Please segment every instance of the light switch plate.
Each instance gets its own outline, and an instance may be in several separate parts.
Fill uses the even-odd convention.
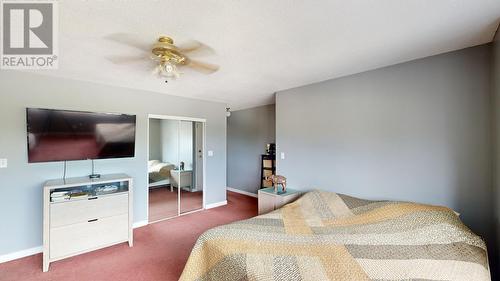
[[[283,152],[280,153],[281,157],[280,157],[283,161],[285,158],[285,153]]]
[[[208,151],[208,156],[211,157],[214,155],[214,152],[211,150]]]
[[[8,160],[4,158],[5,159],[0,159],[0,168],[7,168],[8,164]]]

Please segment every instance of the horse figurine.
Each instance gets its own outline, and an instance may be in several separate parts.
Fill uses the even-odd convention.
[[[286,193],[286,177],[279,175],[270,175],[272,176],[267,176],[266,179],[267,181],[271,181],[273,185],[275,194],[276,193],[278,193],[278,185],[281,185],[283,194],[285,191]]]

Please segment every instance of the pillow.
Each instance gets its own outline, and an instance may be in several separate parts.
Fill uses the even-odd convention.
[[[157,164],[161,163],[161,161],[157,160],[149,160],[148,163],[148,167],[151,167]]]

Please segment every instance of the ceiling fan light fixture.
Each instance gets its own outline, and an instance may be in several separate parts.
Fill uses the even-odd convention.
[[[207,46],[197,41],[191,41],[190,44],[186,44],[178,46],[174,45],[174,41],[171,37],[165,36],[160,36],[152,46],[146,47],[141,45],[133,44],[134,47],[141,49],[141,51],[149,49],[149,56],[142,55],[138,58],[141,59],[148,57],[156,64],[152,72],[152,73],[160,78],[179,78],[183,73],[178,71],[178,68],[188,68],[204,74],[210,74],[218,71],[219,67],[220,66],[192,59],[186,55],[205,50],[213,54],[213,50]],[[130,37],[124,37],[123,34],[116,34],[113,36],[108,36],[110,40],[131,45],[130,41]],[[121,58],[117,59],[109,58],[113,63],[118,64],[124,62],[135,61],[138,59],[134,57],[132,60],[125,58]]]
[[[178,70],[176,65],[171,63],[168,61],[164,62],[163,62],[160,68],[161,70],[161,75],[168,78],[179,78],[180,76],[180,74]]]

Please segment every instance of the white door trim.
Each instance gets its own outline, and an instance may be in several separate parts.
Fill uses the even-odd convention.
[[[189,121],[206,123],[206,119],[202,118],[187,117],[179,116],[162,115],[152,114],[148,114],[148,119],[163,119],[172,120]]]

